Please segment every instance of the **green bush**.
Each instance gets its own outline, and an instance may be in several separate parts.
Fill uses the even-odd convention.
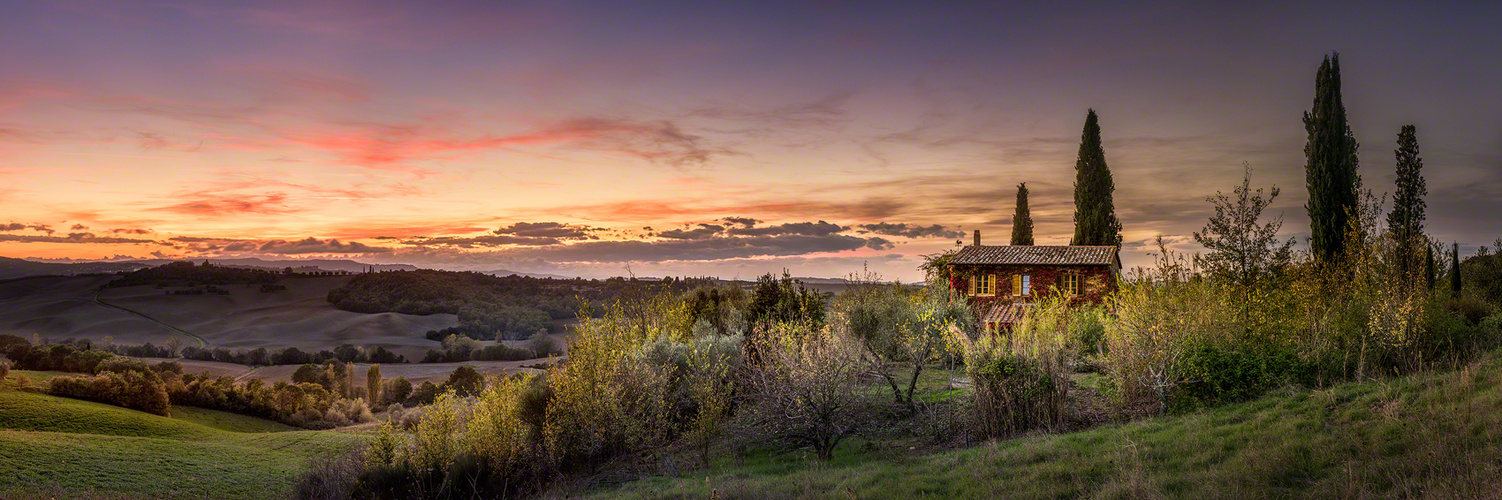
[[[53,378],[49,383],[48,392],[54,395],[102,402],[164,416],[168,414],[170,407],[168,395],[161,378],[151,371],[147,370],[143,372],[135,371],[116,372],[104,371],[92,377],[80,377],[66,376]]]
[[[975,415],[973,431],[981,439],[1009,436],[1039,427],[1058,427],[1063,421],[1067,383],[1057,363],[1007,352],[994,351],[990,354],[970,357],[969,371],[975,391]]]
[[[1300,358],[1293,349],[1265,344],[1250,344],[1234,347],[1216,343],[1206,343],[1189,348],[1182,357],[1180,366],[1186,379],[1170,393],[1169,410],[1180,411],[1254,399],[1271,390],[1289,384],[1310,386],[1316,383],[1317,365]]]

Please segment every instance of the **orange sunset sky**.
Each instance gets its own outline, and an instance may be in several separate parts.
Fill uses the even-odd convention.
[[[510,270],[596,277],[624,274],[742,277],[789,268],[794,275],[839,277],[867,265],[890,278],[919,280],[918,262],[981,229],[988,244],[1006,243],[1017,183],[1028,182],[1039,244],[1065,244],[1072,232],[1074,161],[1087,108],[1098,110],[1124,232],[1127,265],[1146,263],[1147,243],[1158,233],[1186,252],[1211,211],[1204,197],[1237,184],[1245,161],[1254,169],[1253,184],[1284,189],[1271,213],[1285,216],[1284,236],[1307,237],[1301,113],[1310,106],[1315,71],[1325,53],[1340,50],[1347,108],[1359,142],[1364,185],[1379,193],[1392,191],[1394,140],[1401,124],[1416,124],[1428,176],[1430,232],[1469,251],[1502,235],[1502,62],[1498,7],[1370,5],[1358,8],[1290,7],[1271,13],[1210,5],[1090,6],[922,6],[913,3],[811,2],[725,4],[633,2],[191,2],[42,1],[9,3],[0,25],[0,256],[43,259],[259,257],[270,259],[328,257],[453,269]]]

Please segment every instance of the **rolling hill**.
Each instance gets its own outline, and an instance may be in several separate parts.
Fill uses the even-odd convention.
[[[169,418],[97,403],[73,400],[0,387],[0,471],[0,497],[74,498],[90,495],[137,498],[283,498],[289,496],[296,479],[314,458],[352,448],[368,439],[363,433],[340,431],[300,431],[277,423],[217,411],[177,407]]]
[[[34,333],[46,339],[86,338],[96,340],[111,337],[115,343],[132,344],[151,342],[160,345],[176,333],[161,322],[203,338],[212,347],[278,348],[291,347],[315,351],[346,343],[371,347],[382,346],[411,358],[418,357],[436,344],[422,337],[426,331],[450,327],[458,323],[455,314],[414,315],[395,313],[364,314],[336,309],[326,299],[328,291],[348,281],[350,277],[307,277],[282,280],[288,289],[270,293],[242,285],[226,286],[228,295],[168,295],[166,290],[144,285],[103,289],[114,276],[77,276],[69,277],[38,277],[0,282],[0,331],[29,338]],[[110,306],[115,306],[148,316],[158,322]]]

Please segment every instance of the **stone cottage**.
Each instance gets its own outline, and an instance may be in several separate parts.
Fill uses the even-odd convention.
[[[978,229],[974,237],[974,244],[962,248],[950,260],[950,287],[968,295],[987,331],[1009,331],[1036,299],[1049,294],[1064,294],[1074,304],[1100,303],[1106,295],[1115,290],[1121,270],[1118,246],[1047,246],[981,245]]]

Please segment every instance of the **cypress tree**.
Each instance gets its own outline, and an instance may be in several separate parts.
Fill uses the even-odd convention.
[[[1315,95],[1311,111],[1305,113],[1303,119],[1307,135],[1307,142],[1305,147],[1307,184],[1309,197],[1306,207],[1311,220],[1311,249],[1316,259],[1322,262],[1332,262],[1344,253],[1346,245],[1346,235],[1352,217],[1358,208],[1358,193],[1361,181],[1358,173],[1357,144],[1349,126],[1342,100],[1338,53],[1326,58],[1317,72]]]
[[[379,364],[372,364],[367,371],[367,398],[370,406],[374,407],[380,404],[380,395],[382,384],[382,376]]]
[[[1027,197],[1028,191],[1024,182],[1018,186],[1015,212],[1013,222],[1011,240],[1011,245],[1025,245],[1029,246],[1034,244],[1033,231],[1033,222],[1031,218]]]
[[[1457,297],[1462,290],[1461,268],[1458,250],[1458,243],[1452,243],[1451,269],[1450,276],[1450,283],[1452,291]]]
[[[1434,246],[1431,244],[1426,244],[1426,287],[1432,291],[1435,286],[1437,269],[1434,257]]]
[[[1075,232],[1070,245],[1106,245],[1121,246],[1121,225],[1114,212],[1113,193],[1114,183],[1106,162],[1096,113],[1091,108],[1087,115],[1076,165],[1077,174],[1074,197],[1076,211],[1074,216]]]
[[[1404,125],[1398,135],[1396,153],[1396,189],[1393,209],[1387,216],[1388,229],[1397,242],[1399,269],[1405,274],[1409,271],[1411,263],[1416,263],[1416,244],[1423,235],[1426,203],[1424,197],[1427,193],[1425,180],[1422,175],[1423,162],[1419,155],[1419,149],[1416,137],[1416,128],[1412,125]]]

